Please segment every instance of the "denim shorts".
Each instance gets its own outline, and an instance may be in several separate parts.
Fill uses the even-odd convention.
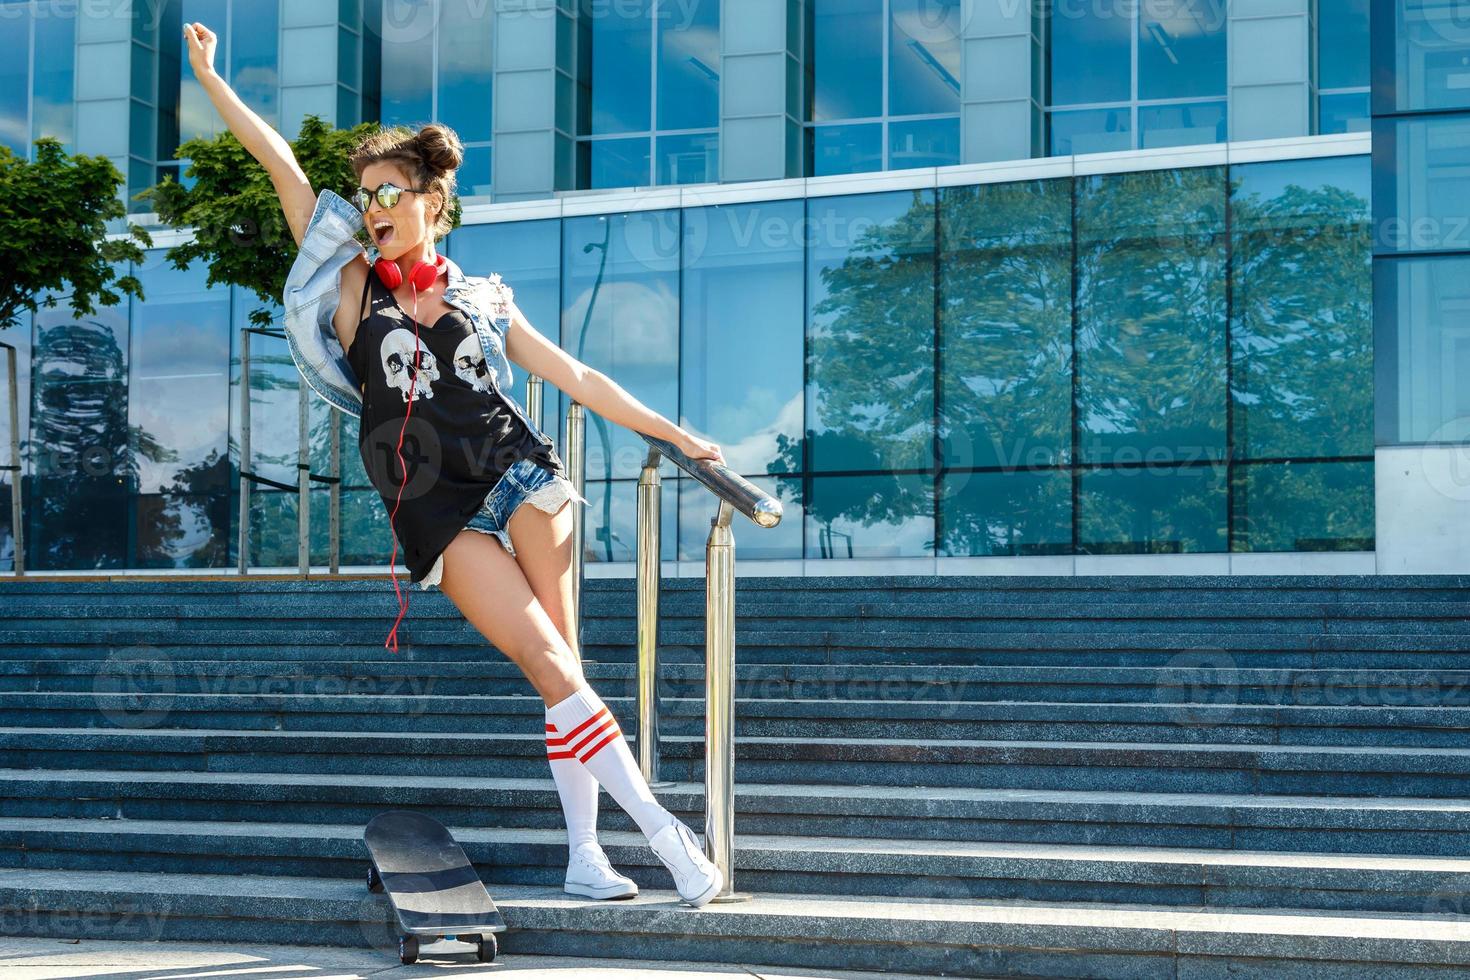
[[[498,537],[509,554],[514,556],[515,552],[507,527],[511,516],[520,503],[529,502],[548,513],[554,513],[569,499],[587,504],[586,498],[578,494],[570,481],[527,459],[521,459],[510,467],[486,496],[480,508],[466,523],[465,528]],[[420,584],[422,590],[441,583],[444,561],[442,552]]]

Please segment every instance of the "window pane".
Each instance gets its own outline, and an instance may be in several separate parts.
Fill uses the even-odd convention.
[[[1370,95],[1366,92],[1320,96],[1319,101],[1319,132],[1325,134],[1368,131],[1371,127],[1370,106]]]
[[[590,505],[581,507],[584,516],[584,554],[588,563],[637,561],[637,479],[627,479],[609,481],[588,479],[583,492]],[[673,486],[666,486],[660,509],[660,561],[673,561],[677,553],[677,533],[680,510]],[[596,438],[589,423],[588,433],[589,447]],[[673,484],[679,481],[665,478],[664,484]]]
[[[656,23],[658,50],[658,129],[689,129],[719,126],[720,0],[661,0]]]
[[[932,4],[924,0],[891,0],[889,86],[889,114],[893,116],[955,112],[959,110],[961,64],[960,66],[961,4]]]
[[[933,403],[934,223],[932,189],[808,199],[808,430],[812,432],[811,467],[817,470],[872,470],[931,467],[932,463]]]
[[[783,509],[781,522],[774,528],[759,528],[752,524],[740,529],[737,550],[739,560],[799,559],[803,557],[803,509],[800,498],[802,480],[798,477],[753,477],[750,482],[779,501]],[[686,477],[671,478],[664,476],[665,489],[662,508],[665,513],[670,509],[670,493],[677,489],[679,518],[679,561],[704,562],[711,528],[710,521],[717,509],[717,500],[703,485]]]
[[[590,0],[583,0],[583,18],[589,24],[590,90],[590,135],[649,131],[651,127],[651,40],[652,0],[623,0],[617,3],[594,3]]]
[[[229,78],[238,95],[270,125],[278,125],[277,101],[279,89],[278,66],[279,7],[272,3],[245,3],[237,0],[232,5],[229,41],[230,61]]]
[[[220,568],[228,566],[231,542],[232,502],[237,509],[237,499],[226,493],[214,494],[148,494],[135,497],[136,539],[136,554],[129,563],[132,568]],[[326,509],[324,505],[317,513],[325,516]]]
[[[1223,456],[1225,445],[1225,300],[1226,244],[1224,232],[1225,179],[1218,167],[1078,178],[1077,408],[1082,460],[1101,463],[1187,461]]]
[[[718,180],[719,162],[719,132],[712,133],[663,136],[657,137],[658,178],[657,182],[662,185],[713,182]]]
[[[1358,462],[1245,464],[1234,467],[1232,501],[1234,508],[1232,550],[1238,552],[1292,552],[1373,549],[1375,532],[1374,463],[1369,460]]]
[[[1060,3],[1053,8],[1050,16],[1049,89],[1049,105],[1073,105],[1123,101],[1131,98],[1131,78],[1132,18],[1127,5],[1111,6]]]
[[[1143,99],[1162,99],[1217,96],[1223,97],[1226,93],[1226,4],[1174,4],[1144,3],[1139,6],[1138,49],[1138,98]]]
[[[1369,0],[1318,0],[1318,86],[1324,89],[1366,87],[1370,84],[1369,59]]]
[[[883,115],[883,99],[883,0],[811,0],[810,69],[808,120],[815,121],[876,117]]]
[[[1374,155],[1391,161],[1391,168],[1382,168],[1375,211],[1380,221],[1380,232],[1376,247],[1381,251],[1464,250],[1470,247],[1470,224],[1465,215],[1465,201],[1470,198],[1470,115],[1420,119],[1383,119],[1374,126]]]
[[[30,22],[31,16],[28,9],[13,5],[0,6],[0,140],[18,155],[24,157],[29,156],[30,138],[28,112],[29,78]]]
[[[730,465],[743,476],[802,470],[804,205],[801,199],[687,209],[685,213],[683,293],[682,425],[720,444]]]
[[[1028,555],[1054,555],[1071,553],[1071,473],[1065,470],[982,472],[949,473],[942,478],[941,491],[942,556]]]
[[[588,173],[587,189],[600,189],[650,185],[650,165],[649,148],[650,142],[648,137],[637,137],[630,139],[604,139],[584,141],[581,145],[586,148]]]
[[[806,559],[849,558],[926,557],[934,555],[933,478],[930,474],[882,474],[859,476],[823,477],[811,479],[812,489],[806,510]]]
[[[569,353],[606,374],[643,403],[668,418],[678,418],[680,217],[677,211],[663,210],[568,218],[563,223],[563,257],[562,342]],[[647,455],[648,443],[626,427],[609,423],[589,410],[586,414],[587,478],[636,478]]]
[[[1470,257],[1455,256],[1381,261],[1375,267],[1375,302],[1382,304],[1377,321],[1380,332],[1375,355],[1386,379],[1379,387],[1387,404],[1380,405],[1379,444],[1430,443],[1458,443],[1470,439]]]
[[[1139,125],[1143,148],[1147,148],[1225,142],[1227,138],[1226,117],[1226,102],[1190,103],[1139,107]]]
[[[75,17],[62,16],[53,10],[49,15],[36,18],[33,137],[52,136],[61,140],[70,151],[73,140],[73,127],[75,40]],[[9,29],[8,25],[0,23],[0,30]]]
[[[1393,5],[1395,36],[1397,110],[1450,108],[1470,106],[1470,30],[1466,29],[1462,0],[1401,0]]]
[[[129,420],[139,444],[134,459],[141,493],[226,491],[229,486],[226,438],[229,417],[227,368],[230,354],[230,308],[228,287],[206,287],[207,268],[201,262],[182,272],[165,263],[165,249],[149,251],[146,264],[137,270],[148,301],[135,304],[131,334]]]
[[[30,317],[22,317],[15,325],[0,335],[0,339],[16,349],[14,353],[0,350],[0,466],[19,465],[25,467],[25,471],[0,470],[0,571],[14,571],[15,538],[12,520],[12,493],[18,479],[21,485],[23,510],[29,508],[27,496],[32,490],[30,461],[34,458],[34,451],[28,448],[31,399],[32,360],[31,356],[32,324]],[[16,435],[20,446],[20,457],[13,457],[11,453],[11,420],[8,408],[10,393],[8,385],[9,364],[11,356],[15,357],[16,397],[19,418]]]
[[[882,169],[882,125],[877,123],[812,127],[808,131],[812,144],[811,176],[823,176],[878,171]]]
[[[179,96],[178,125],[180,143],[196,137],[210,137],[226,128],[196,79],[186,56],[179,58]],[[182,0],[181,21],[189,23],[200,22],[209,25],[222,25],[214,28],[219,37],[219,47],[224,47],[227,41],[228,29],[227,0]],[[217,51],[217,65],[222,63],[222,54]]]
[[[1071,181],[1058,180],[941,188],[940,336],[942,340],[941,450],[946,467],[1055,465],[1067,459],[1071,442],[1072,364],[1072,262]]]
[[[483,147],[465,147],[462,165],[456,173],[457,193],[462,197],[487,196],[492,193],[492,152],[489,146]]]
[[[1049,155],[1058,156],[1125,150],[1133,148],[1133,136],[1131,130],[1131,111],[1126,107],[1107,109],[1087,110],[1047,113]]]
[[[449,235],[449,255],[467,275],[486,276],[497,272],[514,293],[514,301],[534,330],[554,344],[561,345],[561,272],[560,267],[561,231],[557,219],[494,223],[461,227]],[[542,393],[542,417],[535,420],[545,434],[561,445],[564,427],[564,406],[559,405],[560,391],[543,378]],[[525,407],[527,371],[511,361],[511,393],[517,402]]]
[[[1078,496],[1079,554],[1130,554],[1224,552],[1226,548],[1226,489],[1223,465],[1177,467],[1145,466],[1082,471]]]
[[[252,443],[249,468],[265,478],[294,485],[298,478],[299,432],[299,388],[301,376],[283,338],[252,334],[250,338]],[[240,364],[243,348],[244,329],[250,326],[249,313],[259,309],[268,309],[280,324],[281,309],[278,304],[263,305],[252,293],[235,286],[232,290],[233,337],[232,366],[228,404],[232,455],[237,468],[240,442]],[[344,482],[368,484],[354,445],[357,433],[354,419],[351,438],[343,444],[342,462]],[[251,493],[261,492],[265,487],[255,484]],[[152,303],[154,294],[148,292],[148,302]]]
[[[959,163],[959,121],[957,117],[946,119],[916,120],[889,123],[889,170],[911,168],[955,165]]]
[[[421,125],[432,120],[433,53],[435,12],[432,4],[417,0],[384,0],[382,20],[381,71],[381,117],[384,125]]]
[[[1232,168],[1233,256],[1232,384],[1233,444],[1235,458],[1340,456],[1373,453],[1372,259],[1370,238],[1369,159],[1362,156],[1241,165]]]
[[[35,480],[29,485],[26,510],[27,558],[31,569],[119,568],[124,564],[128,533],[127,506],[133,462],[128,413],[127,306],[104,308],[84,319],[77,320],[63,303],[35,315],[35,344],[32,357],[33,409],[29,453]]]
[[[476,0],[443,0],[439,19],[438,114],[441,121],[453,128],[464,142],[489,141],[492,137],[492,65],[491,6]]]

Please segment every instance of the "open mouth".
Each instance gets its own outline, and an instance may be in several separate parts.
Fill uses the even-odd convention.
[[[393,238],[395,231],[393,224],[389,221],[380,219],[372,224],[371,231],[374,240],[379,248],[385,247]]]

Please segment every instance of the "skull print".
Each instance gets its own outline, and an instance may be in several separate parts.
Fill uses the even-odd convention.
[[[381,346],[381,361],[387,385],[400,390],[404,403],[418,399],[421,394],[428,399],[433,397],[432,382],[438,380],[440,376],[436,359],[427,346],[417,342],[413,332],[400,328],[389,331],[385,336]]]
[[[468,384],[477,392],[486,393],[492,391],[492,384],[483,348],[477,335],[472,334],[462,339],[455,349],[453,365],[455,375]]]

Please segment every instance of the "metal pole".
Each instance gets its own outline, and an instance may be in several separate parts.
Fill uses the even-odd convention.
[[[333,481],[330,486],[329,509],[329,566],[331,574],[338,574],[340,565],[341,489],[341,425],[344,415],[334,406],[330,409],[331,429],[331,474]]]
[[[659,730],[657,632],[660,578],[661,480],[658,467],[662,456],[656,449],[651,449],[642,469],[637,490],[637,541],[636,564],[637,622],[637,754],[641,773],[652,788],[672,786],[673,782],[659,780]]]
[[[240,447],[239,525],[238,572],[242,575],[246,574],[248,559],[250,516],[250,482],[245,474],[250,470],[251,447],[250,345],[251,333],[248,329],[241,331],[241,356],[240,409],[241,428]]]
[[[569,405],[565,430],[565,462],[571,480],[578,493],[585,498],[585,422],[583,406],[573,400]],[[576,639],[576,649],[580,659],[582,646],[582,618],[584,517],[583,508],[573,507],[571,571],[573,580],[573,620]]]
[[[712,518],[706,549],[706,654],[705,795],[706,799],[705,854],[723,873],[724,885],[711,902],[735,902],[748,900],[751,895],[735,893],[733,880],[734,794],[734,695],[733,680],[735,653],[734,634],[734,543],[731,520],[735,512],[728,500],[720,499],[717,515]]]
[[[22,518],[22,495],[23,473],[19,447],[18,368],[18,351],[16,347],[6,343],[0,343],[7,353],[8,415],[10,422],[10,462],[6,468],[12,473],[11,489],[11,519],[14,548],[13,571],[18,576],[23,575],[25,570],[24,555],[24,536]]]
[[[543,387],[543,379],[536,375],[528,372],[525,403],[528,415],[539,427],[543,423],[541,414]]]
[[[310,560],[310,471],[309,444],[309,402],[306,382],[303,375],[299,380],[298,393],[299,446],[298,455],[298,563],[300,576],[305,579],[308,575]]]

